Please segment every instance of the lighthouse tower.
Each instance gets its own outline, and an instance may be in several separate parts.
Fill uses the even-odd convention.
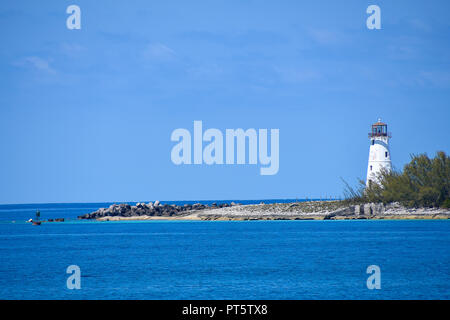
[[[366,186],[369,186],[373,182],[377,183],[379,181],[377,179],[378,175],[383,169],[388,171],[388,172],[392,170],[390,150],[389,149],[389,138],[391,138],[391,134],[387,130],[387,124],[381,122],[381,119],[377,119],[379,120],[371,126],[372,130],[369,134],[370,142],[369,159],[367,173]]]

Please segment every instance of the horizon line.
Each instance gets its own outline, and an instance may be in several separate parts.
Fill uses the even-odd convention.
[[[0,206],[15,205],[43,205],[52,204],[56,205],[61,204],[90,204],[113,203],[111,204],[118,203],[137,203],[141,202],[146,203],[159,201],[160,203],[167,202],[191,202],[196,201],[200,202],[213,201],[221,202],[238,201],[253,201],[276,200],[336,200],[340,200],[344,198],[338,197],[340,198],[332,197],[312,197],[302,198],[298,197],[296,198],[273,198],[251,199],[207,199],[197,200],[199,199],[191,200],[157,200],[135,201],[109,201],[87,202],[41,202],[19,203],[0,203]]]

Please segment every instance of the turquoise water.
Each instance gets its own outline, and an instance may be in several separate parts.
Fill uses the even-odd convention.
[[[24,207],[0,206],[0,299],[450,299],[450,221],[230,221],[196,221],[104,222],[72,221],[61,223],[45,223],[38,227],[23,222],[30,214]],[[66,289],[66,267],[77,264],[81,270],[81,290]],[[381,270],[381,290],[368,290],[366,268],[370,265],[378,265]],[[85,213],[86,204],[82,208],[66,205],[64,209],[51,207],[52,217],[73,216]],[[41,209],[44,217],[47,209]]]

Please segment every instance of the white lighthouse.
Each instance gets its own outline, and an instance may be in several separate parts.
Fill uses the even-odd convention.
[[[376,123],[372,125],[372,129],[370,133],[369,132],[370,144],[369,157],[367,173],[366,186],[368,186],[373,182],[377,183],[379,181],[377,179],[378,175],[383,169],[389,172],[392,170],[390,150],[389,149],[389,138],[391,138],[391,134],[387,130],[387,124],[381,122],[380,118]]]

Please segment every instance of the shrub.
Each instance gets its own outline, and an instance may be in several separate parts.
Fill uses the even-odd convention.
[[[359,187],[355,190],[346,183],[346,190],[344,191],[345,201],[352,203],[373,202],[381,202],[386,203],[399,202],[406,206],[413,207],[450,207],[450,157],[446,155],[444,151],[440,151],[431,160],[426,154],[416,155],[411,157],[411,161],[404,167],[403,172],[392,171],[388,172],[384,171],[379,174],[378,179],[379,183],[373,183],[366,188],[364,181],[359,181]]]

